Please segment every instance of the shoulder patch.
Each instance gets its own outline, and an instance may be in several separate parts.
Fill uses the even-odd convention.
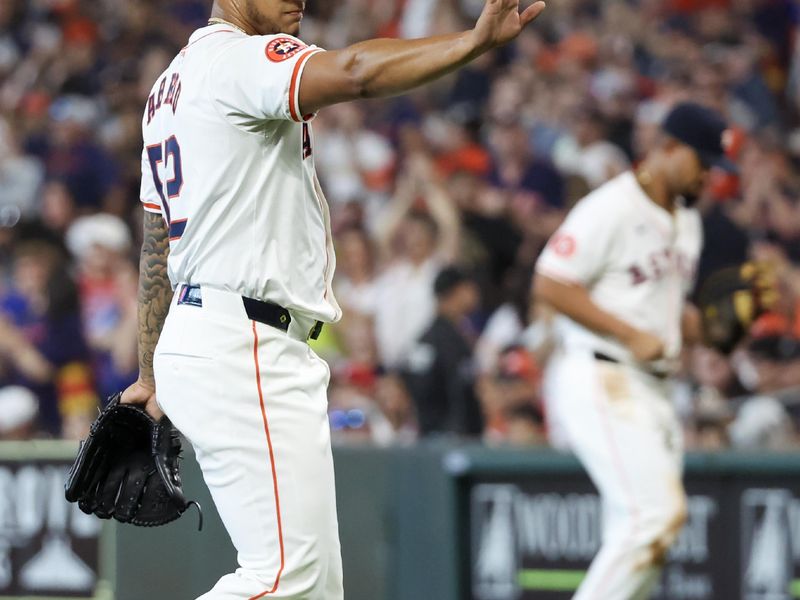
[[[576,241],[573,236],[565,233],[557,232],[551,239],[549,243],[550,246],[556,255],[565,258],[571,257],[574,253],[576,249]]]
[[[284,62],[308,46],[293,38],[285,37],[280,37],[273,40],[268,43],[265,52],[268,59],[273,62]]]

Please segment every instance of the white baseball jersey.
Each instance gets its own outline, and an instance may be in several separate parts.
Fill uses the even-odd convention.
[[[600,187],[578,202],[559,229],[551,238],[536,265],[537,272],[557,280],[582,284],[599,307],[633,326],[659,336],[665,343],[665,356],[676,357],[681,345],[681,320],[684,298],[692,288],[702,242],[702,226],[697,210],[679,207],[672,214],[655,204],[642,190],[632,172],[626,171]],[[579,348],[602,352],[624,362],[632,362],[631,352],[614,337],[600,335],[560,315],[556,322],[556,332],[565,350]]]
[[[261,300],[267,300],[321,321],[337,321],[342,314],[330,287],[335,265],[328,208],[315,173],[310,120],[314,115],[301,115],[298,100],[299,85],[307,59],[320,50],[288,35],[248,36],[224,23],[198,29],[154,85],[143,117],[142,200],[145,210],[162,214],[170,227],[169,275],[173,286],[184,283],[228,291]]]

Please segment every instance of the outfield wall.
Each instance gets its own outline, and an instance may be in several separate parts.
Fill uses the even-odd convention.
[[[479,447],[423,446],[408,449],[336,448],[337,489],[347,600],[558,600],[570,598],[599,543],[601,512],[596,493],[573,458],[546,450],[504,451]],[[235,568],[235,554],[217,517],[193,459],[188,458],[183,469],[187,495],[204,504],[205,530],[196,532],[197,518],[192,511],[176,522],[153,530],[111,524],[102,527],[63,501],[63,480],[76,445],[52,441],[47,443],[0,444],[0,598],[93,598],[97,600],[191,600],[211,587],[220,575]],[[688,456],[689,521],[670,556],[657,596],[658,600],[780,600],[800,597],[800,454],[723,454]]]

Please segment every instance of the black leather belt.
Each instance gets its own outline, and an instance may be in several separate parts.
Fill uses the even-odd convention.
[[[596,360],[618,364],[622,364],[620,360],[606,354],[598,351],[594,351],[593,355]],[[646,370],[647,373],[659,379],[666,379],[670,374],[662,371]]]
[[[292,319],[290,312],[286,308],[271,302],[258,300],[242,296],[243,305],[248,318],[281,330],[287,332]],[[177,304],[188,304],[202,307],[202,296],[201,287],[183,284]],[[316,321],[309,333],[307,338],[316,340],[319,336],[324,322]]]
[[[596,350],[593,354],[595,359],[597,360],[619,364],[622,362],[615,358]]]

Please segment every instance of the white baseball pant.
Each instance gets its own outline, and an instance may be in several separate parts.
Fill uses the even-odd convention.
[[[157,400],[166,414],[191,443],[214,501],[238,554],[239,569],[221,578],[201,600],[256,600],[262,598],[302,600],[342,600],[342,574],[326,391],[330,374],[327,364],[312,351],[305,341],[313,321],[293,316],[288,333],[248,318],[239,295],[203,287],[202,306],[179,304],[176,292],[154,355]]]
[[[573,450],[583,464],[601,495],[603,503],[603,525],[602,544],[573,600],[631,600],[648,598],[657,580],[666,552],[677,536],[686,518],[686,500],[682,482],[682,433],[677,416],[668,398],[669,383],[630,366],[599,360],[589,351],[558,352],[554,354],[546,372],[544,391],[554,444]]]

